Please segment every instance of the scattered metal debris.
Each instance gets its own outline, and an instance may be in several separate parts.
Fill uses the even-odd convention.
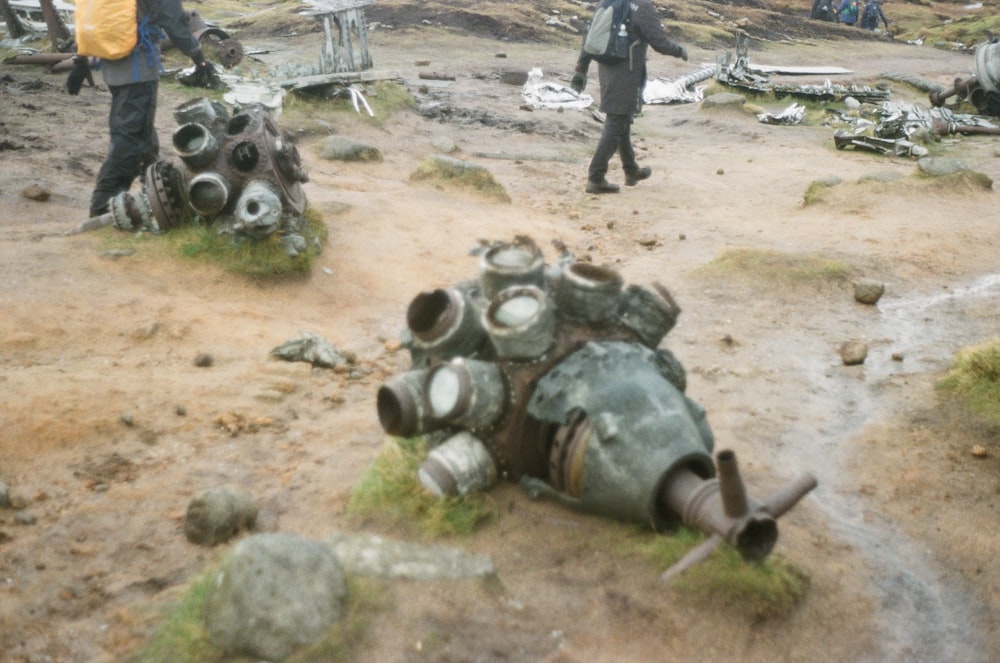
[[[749,36],[744,33],[736,33],[735,60],[729,51],[718,57],[716,78],[725,85],[757,94],[773,93],[777,99],[789,96],[821,101],[842,100],[848,97],[853,97],[863,102],[875,103],[890,99],[890,90],[866,86],[833,84],[829,80],[821,85],[804,85],[772,84],[769,75],[763,69],[750,65],[748,57]]]
[[[834,141],[837,149],[851,148],[875,152],[886,155],[913,157],[925,156],[928,152],[927,148],[901,138],[896,139],[882,138],[864,135],[853,135],[845,130],[838,130],[834,135]]]
[[[975,75],[964,79],[956,79],[952,87],[946,90],[932,91],[928,94],[930,102],[935,107],[942,107],[950,96],[957,96],[961,99],[971,101],[980,113],[996,116],[1000,116],[1000,41],[995,40],[979,45],[975,53]]]
[[[643,102],[649,104],[695,103],[702,100],[704,93],[705,86],[696,86],[696,83],[706,80],[714,76],[717,70],[716,66],[707,66],[691,74],[670,80],[660,78],[649,80],[643,90]]]
[[[522,88],[522,99],[534,109],[583,109],[593,105],[593,98],[587,94],[578,93],[571,88],[557,83],[544,82],[542,69],[536,67],[531,69]]]
[[[412,369],[386,382],[377,393],[377,414],[387,434],[406,437],[430,433],[445,441],[434,448],[418,474],[423,485],[438,496],[460,494],[488,488],[499,478],[518,480],[532,496],[546,495],[581,511],[648,524],[659,530],[679,521],[712,535],[712,542],[729,541],[749,560],[768,556],[777,538],[776,520],[817,484],[812,475],[803,476],[762,503],[747,498],[732,451],[720,451],[713,463],[714,438],[703,409],[685,395],[685,370],[670,351],[658,345],[675,324],[680,309],[664,287],[625,286],[618,271],[574,260],[564,247],[561,262],[548,266],[531,238],[519,237],[512,242],[489,245],[479,255],[479,279],[419,294],[409,305],[403,343],[411,352]]]
[[[765,124],[786,125],[792,125],[801,123],[804,119],[806,110],[804,105],[793,103],[778,114],[774,114],[766,112],[757,114],[757,120]]]

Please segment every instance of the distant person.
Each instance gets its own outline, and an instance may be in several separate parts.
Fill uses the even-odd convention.
[[[610,160],[617,150],[624,170],[626,186],[633,186],[651,176],[651,168],[638,166],[631,141],[630,133],[634,115],[641,110],[643,90],[647,80],[647,47],[651,46],[656,52],[688,60],[688,54],[685,47],[672,41],[666,34],[654,7],[649,0],[631,0],[631,15],[626,28],[630,47],[628,60],[617,64],[598,63],[601,98],[599,109],[606,115],[603,130],[588,170],[587,192],[596,194],[617,193],[620,187],[605,180]],[[581,50],[571,84],[572,89],[579,93],[584,90],[592,56]]]
[[[110,146],[101,168],[91,197],[89,214],[91,218],[108,212],[109,202],[115,195],[128,190],[145,169],[158,159],[159,143],[154,124],[160,71],[159,41],[161,29],[169,36],[173,44],[192,60],[196,67],[190,83],[204,87],[219,87],[221,83],[213,65],[204,58],[198,40],[193,36],[180,0],[137,0],[137,42],[131,53],[117,60],[99,60],[100,69],[111,94],[111,107],[109,116]],[[66,85],[69,95],[78,95],[84,80],[90,78],[89,57],[75,55]]]
[[[872,31],[876,30],[880,19],[883,22],[885,29],[888,30],[889,25],[878,0],[867,0],[861,13],[860,27]]]
[[[831,22],[836,22],[836,11],[833,5],[833,0],[815,0],[812,7],[810,18],[816,20]]]
[[[860,0],[843,0],[837,9],[837,13],[838,21],[844,25],[853,26],[857,23],[860,11]]]

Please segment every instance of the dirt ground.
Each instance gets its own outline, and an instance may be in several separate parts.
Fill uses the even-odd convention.
[[[117,258],[107,254],[109,231],[64,237],[82,218],[106,144],[107,91],[101,87],[71,99],[62,92],[62,79],[26,67],[0,66],[0,476],[34,523],[0,509],[0,659],[7,661],[123,661],[140,650],[189,580],[226,552],[187,543],[182,530],[186,505],[200,491],[226,483],[248,491],[261,505],[260,529],[317,537],[352,526],[343,512],[351,489],[384,443],[373,400],[381,382],[409,365],[395,344],[408,303],[419,291],[471,278],[477,266],[469,251],[479,240],[531,235],[554,260],[553,241],[622,272],[628,283],[665,283],[685,312],[665,342],[688,369],[688,395],[705,407],[719,447],[737,451],[751,494],[762,497],[800,472],[815,472],[820,487],[782,520],[777,552],[809,574],[812,586],[802,606],[786,617],[762,621],[743,608],[687,595],[658,581],[659,570],[621,549],[636,529],[527,499],[514,485],[494,489],[500,517],[467,539],[447,542],[492,557],[502,585],[399,583],[358,649],[357,660],[410,661],[996,661],[1000,645],[999,449],[996,429],[975,423],[938,398],[934,386],[957,349],[996,336],[999,298],[996,192],[923,186],[913,161],[834,149],[830,127],[768,127],[747,113],[682,106],[649,106],[634,128],[637,150],[654,177],[615,196],[586,196],[584,172],[601,128],[586,112],[523,111],[518,87],[503,83],[503,72],[541,67],[547,78],[568,81],[576,54],[563,48],[455,35],[430,28],[371,34],[376,69],[397,72],[421,101],[438,101],[460,110],[444,121],[405,111],[377,125],[341,115],[332,131],[372,143],[385,154],[380,163],[350,164],[317,160],[313,146],[329,128],[301,117],[294,126],[311,179],[305,192],[330,225],[330,240],[309,278],[263,285],[200,263],[166,259],[148,248]],[[881,71],[903,71],[944,84],[971,71],[970,56],[885,41],[777,43],[750,53],[754,63],[843,65],[856,73],[836,80],[875,83]],[[854,277],[882,280],[887,292],[876,308],[854,302],[850,280],[802,287],[704,269],[721,252],[734,247],[819,255],[849,263]],[[457,142],[459,156],[488,166],[513,199],[504,204],[407,180],[441,134]],[[268,351],[305,329],[358,356],[357,376],[268,359]],[[949,140],[940,150],[999,180],[1000,142],[994,136]],[[716,52],[693,47],[690,64],[652,55],[651,75],[673,77],[715,60]],[[315,34],[285,39],[263,59],[314,59],[320,41]],[[165,86],[158,123],[166,156],[181,91]],[[802,205],[809,182],[835,174],[844,180],[820,204]],[[864,366],[844,367],[836,349],[854,339],[871,346]],[[33,183],[53,191],[46,202],[29,201],[20,192]],[[893,83],[893,98],[921,102],[923,93]],[[857,182],[866,173],[902,174],[890,183]],[[455,75],[454,82],[417,80],[426,70]],[[220,417],[250,422],[234,433],[219,425]],[[193,365],[200,352],[213,355],[211,367]]]

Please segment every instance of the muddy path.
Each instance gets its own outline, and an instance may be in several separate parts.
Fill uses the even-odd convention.
[[[372,623],[357,660],[991,661],[1000,647],[1000,543],[995,533],[1000,455],[995,430],[969,421],[940,400],[932,387],[958,348],[996,335],[997,318],[995,191],[928,189],[913,177],[915,163],[834,150],[830,128],[763,126],[750,114],[689,106],[649,107],[636,124],[637,149],[654,178],[617,196],[585,196],[584,172],[601,127],[586,114],[522,110],[519,88],[503,83],[503,72],[537,68],[567,81],[574,54],[556,47],[463,37],[432,28],[372,35],[377,68],[396,71],[420,99],[463,109],[460,122],[405,111],[378,125],[338,115],[333,131],[373,143],[385,154],[381,164],[321,162],[312,149],[328,126],[288,112],[311,176],[306,193],[330,226],[329,244],[308,279],[275,284],[254,283],[202,264],[173,260],[142,244],[128,257],[109,255],[106,233],[63,237],[79,220],[104,148],[107,92],[90,90],[71,100],[53,78],[10,68],[0,90],[1,139],[19,147],[0,151],[0,474],[35,522],[0,510],[0,652],[10,661],[120,661],[137,652],[189,581],[225,551],[192,546],[182,535],[185,505],[200,490],[224,483],[239,486],[260,500],[262,529],[322,537],[333,529],[357,527],[343,515],[350,490],[385,441],[373,407],[377,386],[409,364],[394,343],[414,294],[473,276],[477,241],[531,235],[553,260],[552,242],[621,271],[627,282],[666,284],[684,311],[666,342],[688,370],[688,394],[706,408],[718,443],[738,452],[752,494],[761,495],[803,470],[816,473],[821,486],[782,521],[778,552],[808,573],[813,584],[803,605],[784,618],[760,621],[746,611],[657,584],[658,569],[628,551],[637,530],[529,500],[513,485],[495,489],[499,518],[472,537],[447,542],[491,556],[500,572],[500,586],[401,583]],[[851,54],[833,43],[779,44],[760,52],[762,63],[819,63],[850,67],[860,82],[875,83],[881,70],[907,71],[945,84],[970,66],[968,56],[883,42],[859,44]],[[888,290],[876,308],[854,302],[849,280],[792,285],[705,267],[723,252],[737,248],[826,257],[850,264],[852,276],[880,279]],[[407,181],[440,134],[455,140],[463,157],[486,164],[512,197],[510,205]],[[268,351],[305,329],[358,356],[357,371],[342,374],[268,360]],[[968,137],[941,147],[997,181],[1000,176],[1000,143]],[[802,206],[809,182],[834,174],[844,179],[824,202]],[[836,348],[850,339],[869,343],[869,358],[862,367],[843,367]],[[266,57],[312,59],[319,41],[305,34]],[[166,146],[181,93],[165,87],[158,124]],[[420,61],[457,79],[432,85],[419,81]],[[686,74],[679,61],[653,59],[654,76]],[[862,175],[883,170],[904,175],[889,184],[858,183]],[[44,204],[20,196],[31,182],[54,191]],[[695,47],[691,67],[717,53]],[[975,442],[990,449],[985,460],[968,453]],[[211,353],[212,367],[194,366],[198,353]],[[899,98],[918,100],[920,92],[893,88]]]

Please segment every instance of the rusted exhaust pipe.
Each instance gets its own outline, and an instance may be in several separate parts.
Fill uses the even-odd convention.
[[[748,511],[748,503],[744,484],[740,476],[735,454],[730,450],[722,450],[717,455],[718,478],[721,497],[725,513],[729,518],[742,518]]]
[[[196,170],[207,166],[215,160],[218,154],[219,146],[217,139],[204,125],[197,123],[189,123],[181,126],[173,133],[172,141],[176,153],[189,168]]]
[[[431,417],[426,405],[424,390],[429,369],[422,369],[407,372],[397,376],[384,384],[377,392],[377,412],[382,427],[388,434],[406,438],[425,433],[440,427]]]
[[[407,324],[414,337],[414,342],[416,346],[432,355],[445,359],[460,355],[465,356],[474,355],[484,343],[485,335],[478,313],[462,292],[455,288],[448,288],[423,292],[413,299],[407,311]]]
[[[507,404],[508,394],[500,369],[490,362],[457,358],[448,363],[439,365],[430,370],[425,387],[425,398],[428,411],[432,417],[444,420],[450,423],[472,429],[487,428],[502,416]]]

